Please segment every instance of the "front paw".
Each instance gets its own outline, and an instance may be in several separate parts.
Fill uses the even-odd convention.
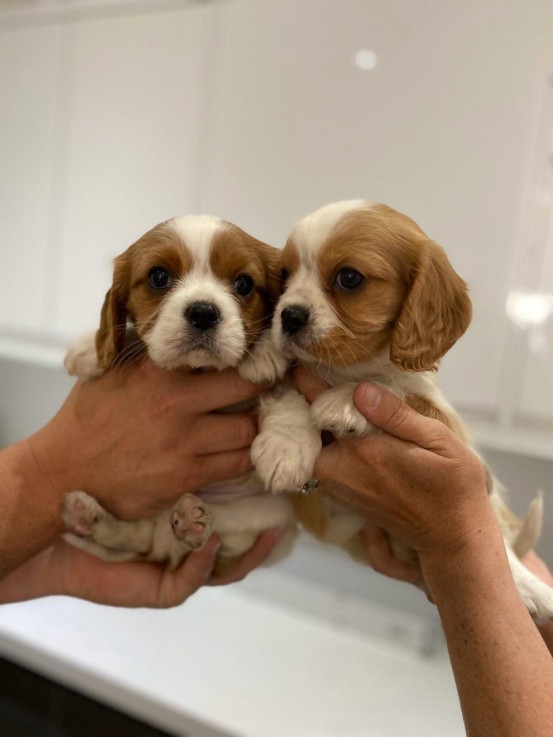
[[[89,334],[82,337],[75,342],[68,351],[64,360],[64,366],[69,375],[85,379],[95,378],[105,373],[98,365],[97,353],[95,343],[95,334]]]
[[[251,448],[251,459],[257,473],[266,489],[274,493],[288,492],[297,490],[312,478],[315,461],[322,447],[320,435],[314,432],[306,436],[292,437],[288,434],[273,432],[261,432],[254,441]]]
[[[252,354],[245,358],[238,367],[239,374],[245,379],[257,383],[269,383],[273,384],[284,376],[288,367],[288,360],[282,354],[272,347],[265,347],[257,351],[254,346]]]
[[[180,541],[192,550],[199,550],[205,545],[211,533],[212,529],[211,525],[212,521],[211,514],[208,509],[206,504],[198,497],[191,494],[185,494],[176,504],[171,513],[171,523],[174,535]]]
[[[311,406],[311,417],[316,427],[321,431],[326,430],[331,432],[335,437],[350,436],[362,437],[376,432],[376,428],[370,423],[366,419],[355,406],[353,400],[353,392],[350,388],[337,387],[326,391],[317,398]]]
[[[66,496],[62,512],[62,517],[67,531],[72,533],[78,537],[94,539],[100,527],[108,520],[109,514],[93,497],[82,491],[74,491]]]

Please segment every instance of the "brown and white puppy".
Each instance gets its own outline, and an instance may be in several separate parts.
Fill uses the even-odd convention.
[[[309,365],[331,387],[310,406],[292,387],[280,388],[261,404],[262,429],[252,447],[252,459],[263,482],[275,493],[305,488],[312,477],[315,460],[321,448],[321,431],[329,431],[336,436],[363,436],[376,431],[358,411],[353,402],[353,389],[359,381],[370,379],[398,395],[420,413],[441,420],[468,443],[468,433],[462,421],[438,388],[436,372],[439,360],[468,328],[472,308],[464,281],[455,273],[442,248],[428,238],[413,220],[387,206],[356,200],[329,204],[303,219],[294,229],[282,253],[281,266],[286,288],[275,309],[272,332],[276,347],[292,359]],[[525,603],[536,619],[553,619],[553,591],[535,577],[518,561],[513,549],[520,553],[537,541],[542,509],[536,503],[525,525],[516,519],[502,501],[500,484],[489,473],[489,489],[492,503],[502,527],[515,580]],[[342,546],[356,558],[368,562],[359,534],[365,522],[362,517],[335,501],[330,494],[322,488],[293,499],[296,511],[305,528],[321,539]],[[412,558],[413,554],[395,540],[396,553]]]
[[[70,374],[91,379],[137,351],[145,351],[155,364],[168,370],[185,368],[221,370],[228,367],[238,367],[242,375],[254,381],[274,381],[285,372],[286,362],[273,346],[266,332],[281,287],[278,272],[279,251],[261,242],[230,223],[210,216],[187,216],[167,221],[153,228],[116,259],[112,285],[105,298],[98,332],[75,345],[68,353],[65,364]],[[268,495],[253,472],[231,483],[215,484],[195,495],[185,494],[174,508],[135,522],[118,521],[85,492],[75,491],[67,497],[63,515],[71,542],[109,560],[145,559],[170,562],[175,567],[190,550],[201,548],[213,530],[221,535],[220,559],[235,559],[250,547],[261,530],[279,526],[287,530],[270,556],[274,562],[289,552],[296,534],[296,523],[290,500]]]

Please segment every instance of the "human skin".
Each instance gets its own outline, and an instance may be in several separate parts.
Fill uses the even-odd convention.
[[[123,519],[134,519],[149,515],[171,504],[186,492],[192,492],[203,485],[236,477],[251,469],[249,448],[257,430],[256,416],[248,413],[222,415],[212,414],[213,410],[252,398],[267,388],[244,380],[235,371],[211,372],[200,374],[164,371],[146,361],[111,371],[96,380],[77,382],[59,411],[48,424],[32,436],[0,452],[0,578],[54,543],[62,532],[61,509],[66,493],[78,489],[87,491],[112,513]]]
[[[511,574],[500,529],[488,499],[483,469],[478,458],[442,423],[419,415],[389,392],[370,384],[361,384],[355,391],[356,406],[382,433],[361,439],[340,439],[323,450],[315,467],[315,477],[349,487],[339,498],[366,515],[372,528],[383,529],[407,542],[418,554],[420,574],[441,618],[468,735],[475,737],[497,735],[503,737],[545,737],[553,733],[553,659],[519,596]],[[307,371],[296,373],[296,384],[311,402],[325,387]],[[398,568],[395,572],[400,579],[406,571]]]
[[[277,529],[262,533],[252,548],[244,554],[230,575],[223,577],[212,577],[212,570],[216,559],[219,542],[217,535],[212,535],[201,551],[190,553],[176,570],[169,570],[165,565],[147,562],[130,562],[116,563],[104,561],[60,540],[34,556],[0,580],[0,605],[53,595],[67,595],[110,606],[164,608],[180,605],[203,585],[213,586],[227,584],[241,580],[265,560],[283,532]]]

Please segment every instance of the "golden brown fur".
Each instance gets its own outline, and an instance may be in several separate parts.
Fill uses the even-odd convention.
[[[184,278],[194,265],[194,257],[182,236],[169,220],[154,227],[115,259],[112,287],[107,292],[102,309],[100,325],[95,339],[100,368],[108,369],[123,350],[127,318],[131,320],[139,337],[145,336],[154,325],[163,302],[170,290],[164,292],[153,290],[148,283],[148,274],[152,268],[162,266],[169,270],[175,282]],[[210,265],[214,273],[230,285],[241,273],[246,272],[254,278],[256,288],[252,296],[242,301],[242,312],[249,344],[256,340],[270,319],[274,302],[280,290],[280,282],[278,269],[279,251],[251,236],[233,224],[227,222],[224,228],[214,234],[210,256]]]

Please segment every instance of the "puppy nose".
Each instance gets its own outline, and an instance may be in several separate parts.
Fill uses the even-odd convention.
[[[309,317],[309,310],[303,306],[299,305],[291,305],[284,308],[281,313],[281,320],[283,329],[286,333],[293,334],[297,333],[303,327],[307,324]]]
[[[204,331],[212,328],[220,321],[220,313],[217,307],[211,303],[201,302],[196,302],[189,306],[185,313],[186,319],[196,328]]]

